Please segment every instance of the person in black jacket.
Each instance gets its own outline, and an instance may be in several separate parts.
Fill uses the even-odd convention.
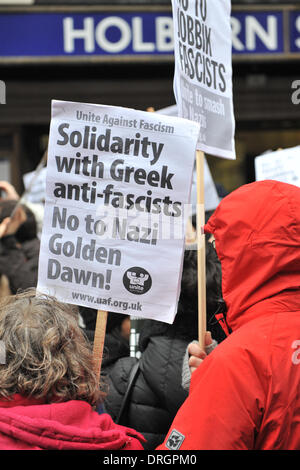
[[[130,334],[130,316],[124,314],[112,312],[107,312],[107,320],[105,338],[103,352],[102,368],[105,369],[107,375],[109,370],[119,358],[130,356],[129,338]],[[83,324],[82,326],[83,330],[89,341],[93,344],[94,339],[97,315],[97,310],[86,307],[79,306],[79,312]]]
[[[12,214],[17,202],[12,200],[2,200],[0,203],[0,223],[3,230],[0,236],[0,275],[4,275],[8,279],[11,292],[13,295],[20,289],[24,290],[28,288],[35,287],[37,283],[40,242],[37,236],[37,227],[34,215],[30,209],[24,205],[20,205],[13,218],[10,217]]]
[[[183,360],[188,344],[198,336],[197,250],[186,250],[185,253],[180,297],[176,317],[172,325],[153,320],[145,320],[140,336],[139,347],[142,353],[139,362],[136,358],[125,357],[118,360],[106,378],[108,385],[108,392],[105,403],[105,409],[111,415],[113,419],[121,424],[133,427],[143,434],[147,441],[144,445],[146,450],[155,449],[163,440],[177,411],[189,393],[183,389],[181,381],[181,372]],[[207,322],[213,338],[219,342],[224,339],[221,327],[218,323],[211,320],[218,307],[218,303],[221,297],[221,273],[220,264],[212,245],[207,242],[206,248],[207,294]],[[128,404],[121,417],[120,412],[132,369],[138,363],[139,364],[128,400]]]

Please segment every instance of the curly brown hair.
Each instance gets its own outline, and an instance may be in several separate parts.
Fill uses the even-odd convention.
[[[37,293],[35,289],[30,289],[5,298],[0,303],[0,339],[4,344],[6,356],[5,363],[0,365],[0,398],[8,398],[17,393],[23,396],[43,399],[45,403],[60,402],[71,400],[83,400],[95,406],[102,401],[105,394],[99,385],[97,375],[94,370],[93,356],[91,346],[78,324],[78,307],[59,302],[52,296]]]

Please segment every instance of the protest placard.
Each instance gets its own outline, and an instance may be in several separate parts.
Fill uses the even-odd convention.
[[[176,313],[180,287],[186,223],[184,216],[184,206],[189,203],[192,177],[199,125],[187,120],[119,107],[60,101],[53,101],[49,140],[46,185],[46,201],[39,264],[38,291],[53,294],[63,302],[80,305],[104,311],[112,311],[172,323]]]
[[[210,211],[216,209],[220,201],[216,187],[208,164],[206,159],[204,156],[204,207],[205,211]],[[196,214],[197,194],[197,175],[196,166],[195,166],[193,175],[191,197],[191,211],[192,215]],[[163,108],[156,111],[158,113],[167,115],[172,116],[178,116],[178,109],[177,105],[173,105],[166,108]]]
[[[219,196],[208,165],[206,158],[204,156],[204,211],[210,211],[216,209],[216,208],[220,202],[220,198]],[[191,198],[192,210],[192,214],[196,214],[197,192],[197,173],[195,169],[193,175]]]
[[[172,6],[174,30],[174,50],[175,58],[174,91],[176,102],[178,106],[178,115],[200,124],[200,131],[197,144],[196,164],[197,178],[196,186],[197,190],[197,239],[198,261],[198,292],[199,338],[200,345],[204,348],[204,340],[206,328],[206,270],[205,239],[202,229],[205,222],[205,196],[204,181],[205,161],[204,152],[220,157],[231,159],[236,159],[234,141],[235,125],[232,90],[232,39],[230,18],[231,14],[231,3],[227,0],[210,1],[204,0],[172,0]]]
[[[3,181],[11,182],[11,164],[9,159],[0,158],[0,179]]]
[[[227,0],[172,0],[174,31],[175,72],[174,77],[174,90],[179,116],[198,122],[201,126],[197,148],[202,151],[212,155],[235,160],[235,148],[234,141],[235,123],[233,107],[232,86],[232,39],[230,18],[231,14],[231,2]]]
[[[46,168],[44,167],[40,172],[34,183],[27,194],[26,198],[28,202],[37,203],[43,203],[45,199],[46,183]],[[31,182],[35,175],[35,171],[33,172],[28,172],[23,175],[23,181],[26,192],[30,186]]]
[[[255,170],[256,180],[258,181],[270,179],[300,186],[300,145],[295,147],[289,148],[273,152],[271,151],[255,158]]]

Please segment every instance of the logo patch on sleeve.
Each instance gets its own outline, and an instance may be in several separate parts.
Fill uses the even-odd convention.
[[[166,447],[171,450],[178,450],[181,446],[185,438],[185,436],[175,429],[173,429],[166,443]]]

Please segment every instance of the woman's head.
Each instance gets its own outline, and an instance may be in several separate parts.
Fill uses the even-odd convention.
[[[45,403],[60,402],[71,400],[84,400],[93,405],[99,402],[104,395],[99,389],[99,385],[93,367],[93,358],[90,346],[78,324],[78,312],[76,307],[61,303],[52,297],[37,293],[33,288],[25,292],[3,299],[0,305],[0,340],[4,344],[6,355],[5,364],[0,365],[0,398],[7,398],[16,393],[29,397],[43,399]]]

